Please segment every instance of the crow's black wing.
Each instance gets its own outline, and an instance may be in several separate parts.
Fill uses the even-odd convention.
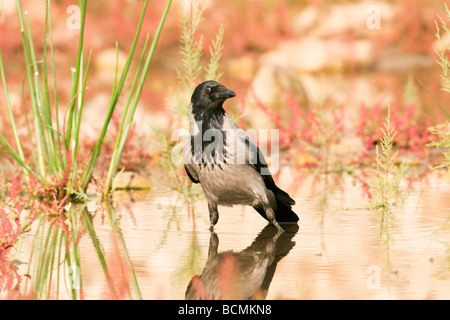
[[[266,161],[262,153],[248,134],[240,136],[241,142],[245,143],[246,157],[246,163],[256,170],[262,177],[264,182],[267,189],[271,190],[279,201],[288,206],[291,206],[295,204],[295,200],[290,197],[286,192],[277,187],[270,172]]]
[[[249,140],[248,141],[249,150],[253,150],[254,155],[250,157],[248,164],[256,170],[262,177],[265,184],[266,188],[272,191],[276,200],[276,208],[273,208],[277,222],[281,223],[286,222],[297,222],[299,219],[295,212],[292,211],[292,206],[295,205],[295,200],[290,197],[288,193],[277,187],[268,169],[268,167],[263,155],[259,148],[255,145],[253,141]],[[264,218],[268,220],[264,209],[257,206],[253,208]]]
[[[184,150],[184,156],[183,154],[184,160],[184,167],[186,172],[190,179],[193,183],[199,183],[199,178],[194,165],[192,164],[194,160],[193,153],[193,137],[189,137],[191,138],[187,139],[186,144]]]
[[[199,181],[197,173],[192,165],[190,165],[184,164],[185,170],[190,179],[193,183],[199,183]]]

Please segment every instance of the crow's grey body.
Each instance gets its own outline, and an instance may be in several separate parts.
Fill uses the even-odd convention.
[[[199,153],[196,157],[193,152],[192,139],[188,141],[185,151],[185,156],[186,170],[195,180],[200,182],[208,201],[220,205],[231,206],[236,204],[256,206],[262,201],[275,201],[273,193],[266,189],[262,176],[253,168],[246,163],[240,163],[235,151],[246,147],[243,139],[251,139],[248,135],[235,124],[227,114],[225,114],[223,125],[220,131],[226,140],[231,140],[234,145],[225,144],[223,148],[225,152],[210,161],[206,159],[202,162]],[[201,133],[192,116],[190,116],[190,132],[191,136],[195,136]],[[192,110],[192,103],[188,109]]]
[[[248,205],[253,207],[266,219],[282,230],[277,222],[296,222],[299,218],[290,208],[296,202],[286,193],[276,186],[268,170],[263,156],[250,136],[236,125],[223,109],[222,105],[226,98],[235,96],[234,92],[214,81],[208,81],[199,85],[194,92],[189,108],[189,121],[191,138],[187,142],[184,153],[185,167],[187,174],[194,183],[200,183],[207,199],[210,213],[211,229],[217,223],[218,217],[217,205]]]

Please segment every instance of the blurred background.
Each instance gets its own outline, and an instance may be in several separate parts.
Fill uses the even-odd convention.
[[[222,25],[224,29],[222,57],[219,65],[220,81],[237,93],[237,97],[227,101],[227,109],[244,128],[280,128],[282,146],[296,154],[312,150],[293,147],[300,139],[312,144],[324,144],[335,151],[354,154],[351,161],[360,161],[376,140],[389,103],[394,125],[399,132],[396,143],[416,156],[421,156],[421,150],[429,139],[427,128],[443,121],[449,95],[441,90],[441,67],[436,61],[436,52],[450,43],[449,34],[443,34],[439,44],[435,35],[438,16],[446,17],[443,1],[402,0],[393,2],[381,1],[330,1],[256,0],[202,1],[178,0],[173,3],[153,59],[135,119],[135,129],[130,139],[135,143],[128,149],[146,151],[127,158],[137,158],[146,168],[160,151],[160,144],[154,142],[155,130],[169,136],[180,124],[174,97],[182,90],[176,71],[183,69],[180,38],[181,34],[180,12],[191,15],[190,10],[198,6],[205,7],[195,40],[202,40],[201,65],[207,65],[210,57],[210,47]],[[87,85],[82,133],[87,150],[93,146],[108,106],[116,67],[116,41],[119,49],[118,61],[119,71],[125,62],[138,21],[142,1],[132,0],[109,1],[100,0],[88,2],[85,36],[85,55],[92,48],[92,66]],[[58,91],[60,100],[67,105],[71,91],[70,69],[76,64],[79,30],[69,27],[73,20],[71,8],[78,1],[53,1],[52,16]],[[22,83],[26,76],[15,1],[4,0],[0,24],[0,38],[12,100],[17,105],[22,104]],[[29,12],[36,52],[41,53],[44,39],[45,1],[24,0],[22,9]],[[151,1],[142,32],[153,34],[165,5],[164,1]],[[317,163],[320,157],[296,157],[298,165]],[[8,127],[6,117],[0,117],[0,130]],[[181,92],[187,104],[192,92]],[[120,119],[120,107],[113,119]],[[204,74],[199,74],[198,83],[204,80]],[[5,100],[0,92],[0,102]]]
[[[223,53],[219,71],[224,72],[222,82],[238,92],[238,98],[229,103],[239,106],[239,99],[251,104],[250,87],[263,104],[274,105],[285,99],[288,92],[292,94],[304,105],[323,104],[343,105],[347,108],[359,107],[363,102],[369,106],[381,102],[405,99],[405,86],[410,76],[420,79],[426,89],[419,85],[414,96],[407,96],[425,109],[433,108],[433,98],[443,102],[440,87],[440,67],[435,61],[436,37],[435,21],[438,15],[445,16],[444,3],[439,1],[403,0],[393,2],[354,1],[234,0],[224,1],[204,0],[206,6],[197,36],[203,36],[203,59],[209,59],[209,46],[220,26],[224,26]],[[133,0],[108,1],[99,0],[88,2],[85,49],[92,48],[94,72],[89,76],[89,89],[87,99],[95,110],[100,112],[106,103],[102,100],[103,92],[109,93],[115,66],[115,44],[117,40],[120,49],[119,62],[125,61],[139,17],[141,1]],[[174,1],[162,34],[142,98],[142,108],[150,113],[148,120],[152,125],[165,127],[170,120],[168,101],[170,90],[177,90],[178,84],[175,70],[181,67],[179,10],[190,10],[191,0]],[[75,65],[78,31],[67,27],[71,14],[66,11],[72,5],[77,5],[77,1],[53,1],[53,22],[58,78],[62,97],[70,92],[70,68]],[[0,43],[7,66],[8,82],[21,84],[25,74],[15,1],[3,0],[3,11],[0,20]],[[45,1],[29,1],[22,1],[24,9],[29,12],[37,52],[41,52],[43,39],[45,12]],[[153,33],[165,4],[164,1],[151,1],[143,31]],[[375,19],[379,8],[379,20]],[[444,42],[450,42],[447,36]]]

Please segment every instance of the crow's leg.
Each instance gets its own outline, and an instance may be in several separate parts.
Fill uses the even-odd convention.
[[[208,202],[208,206],[210,219],[210,229],[211,231],[214,230],[214,227],[218,220],[219,216],[218,210],[217,208],[217,204]]]
[[[218,253],[219,239],[217,235],[214,231],[211,231],[210,234],[210,238],[208,254],[208,261],[215,259]]]
[[[276,220],[274,211],[273,210],[269,203],[266,204],[266,203],[262,206],[264,206],[264,210],[267,217],[269,221],[277,227],[279,233],[285,232],[284,231],[284,229],[280,226]]]

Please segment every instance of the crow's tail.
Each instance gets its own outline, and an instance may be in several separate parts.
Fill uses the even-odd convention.
[[[296,213],[292,211],[291,207],[292,206],[281,201],[277,198],[277,208],[278,209],[274,210],[275,216],[275,217],[278,223],[292,222],[296,222],[300,220]]]
[[[295,205],[295,200],[290,197],[288,193],[276,187],[275,194],[277,204],[277,208],[274,210],[276,219],[278,223],[289,222],[298,222],[299,218],[296,213],[292,212],[292,206]]]
[[[274,193],[276,198],[277,206],[274,210],[275,218],[278,223],[297,222],[299,218],[296,213],[292,211],[292,206],[295,205],[295,201],[285,192],[281,189],[277,188],[276,192]],[[259,207],[253,207],[263,218],[268,219],[263,208]]]

